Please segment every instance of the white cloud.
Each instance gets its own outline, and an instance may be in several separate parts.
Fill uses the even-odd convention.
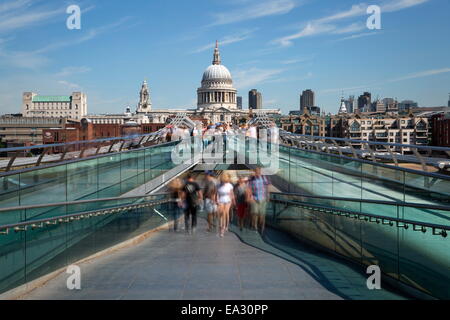
[[[366,12],[368,5],[364,3],[359,3],[361,4],[354,5],[348,10],[342,11],[332,15],[328,16],[315,20],[315,22],[320,23],[327,23],[341,20],[349,18],[354,17],[360,16],[366,14]]]
[[[5,9],[4,6],[4,12],[0,14],[0,33],[13,31],[19,29],[32,26],[41,23],[57,16],[58,15],[63,15],[65,11],[63,8],[55,9],[41,9],[25,10],[24,12],[25,7],[28,7],[28,1],[21,1],[21,6],[13,6],[11,5]],[[17,10],[11,10],[13,9],[19,9]]]
[[[7,12],[12,10],[25,8],[31,4],[31,0],[13,0],[15,1],[11,1],[0,4],[0,14]]]
[[[352,24],[339,28],[335,28],[337,29],[332,32],[335,34],[340,34],[353,33],[361,31],[365,29],[366,29],[366,25],[362,23],[352,23]]]
[[[340,27],[335,24],[339,21],[362,16],[367,15],[367,9],[369,5],[365,3],[359,3],[352,6],[350,9],[338,12],[334,14],[310,21],[306,26],[301,29],[296,33],[273,40],[272,43],[284,47],[292,45],[293,40],[304,37],[330,33],[335,34],[352,33],[361,31],[366,27],[362,22],[354,23],[344,27]],[[431,0],[389,0],[381,4],[381,12],[393,12],[409,8],[429,1]]]
[[[80,44],[87,41],[91,40],[100,35],[110,30],[122,25],[131,18],[129,17],[124,17],[118,21],[114,23],[99,27],[91,29],[85,34],[77,39],[66,41],[56,42],[34,51],[34,53],[42,53],[69,46]]]
[[[296,7],[296,3],[292,0],[267,0],[263,1],[253,2],[245,7],[221,13],[214,14],[214,21],[211,25],[221,25],[233,23],[241,21],[259,18],[268,16],[285,14],[289,12]]]
[[[284,47],[292,45],[293,41],[293,40],[304,37],[307,37],[320,34],[328,33],[332,31],[336,30],[336,27],[332,25],[309,23],[303,28],[303,29],[298,32],[294,34],[277,39],[272,42],[280,45]]]
[[[439,74],[446,73],[450,72],[450,68],[447,67],[445,68],[428,70],[420,72],[410,74],[400,77],[389,80],[389,82],[394,82],[406,80],[419,78],[436,75]]]
[[[425,3],[431,0],[392,0],[382,4],[381,7],[382,12],[393,12],[405,9]]]
[[[241,32],[237,34],[231,35],[226,36],[219,40],[219,44],[220,46],[224,46],[245,40],[251,37],[252,33],[257,30],[255,29],[251,30],[248,30]],[[199,48],[194,51],[193,52],[193,53],[197,53],[205,51],[211,49],[215,47],[215,42],[206,45]]]
[[[283,72],[283,69],[260,69],[255,67],[245,70],[240,70],[233,73],[233,77],[235,81],[236,87],[239,89],[244,89],[255,86],[258,84],[269,81],[274,79],[273,77]]]
[[[371,31],[371,32],[360,33],[358,34],[354,34],[350,36],[338,39],[335,41],[342,41],[355,39],[364,37],[376,35],[380,34],[380,32],[375,32]]]
[[[65,80],[59,80],[58,83],[68,88],[69,89],[73,90],[74,89],[81,89],[81,88],[78,84],[69,82]]]
[[[46,57],[32,53],[28,52],[10,51],[0,48],[0,66],[23,68],[24,69],[37,69],[46,65],[50,61]]]
[[[72,66],[70,67],[66,67],[64,68],[59,72],[54,75],[57,77],[65,77],[70,76],[76,74],[85,73],[90,71],[92,70],[88,67],[84,66],[76,67]]]

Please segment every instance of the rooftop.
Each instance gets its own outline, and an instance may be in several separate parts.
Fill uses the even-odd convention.
[[[71,96],[34,96],[32,100],[34,102],[71,102]]]

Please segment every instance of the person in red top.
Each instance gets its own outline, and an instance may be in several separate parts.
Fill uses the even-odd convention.
[[[245,220],[246,220],[249,204],[251,197],[251,192],[246,180],[247,179],[243,177],[239,177],[238,182],[234,190],[235,194],[236,206],[236,213],[238,220],[238,225],[241,231],[243,230]]]

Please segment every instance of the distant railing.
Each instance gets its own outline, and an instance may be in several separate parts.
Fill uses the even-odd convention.
[[[319,152],[324,152],[329,154],[336,153],[341,156],[348,155],[356,159],[360,159],[369,160],[375,162],[389,162],[398,167],[400,163],[411,163],[420,164],[423,171],[428,172],[430,168],[427,166],[432,166],[442,170],[450,168],[450,148],[430,146],[393,143],[351,139],[297,134],[291,133],[280,129],[280,134],[281,140],[286,144],[307,150],[311,150]],[[355,145],[361,145],[361,148],[355,148]]]
[[[85,158],[102,154],[107,154],[115,152],[120,152],[129,149],[135,149],[154,144],[160,143],[162,137],[159,131],[154,133],[139,135],[134,135],[122,137],[115,137],[92,140],[75,141],[64,143],[48,144],[20,147],[4,148],[0,148],[0,152],[8,155],[7,160],[0,160],[0,171],[8,172],[15,167],[39,167],[43,162],[59,163],[68,160]],[[27,157],[22,154],[35,154],[35,156]]]

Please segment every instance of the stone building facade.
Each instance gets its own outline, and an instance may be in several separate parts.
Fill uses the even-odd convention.
[[[47,117],[62,118],[62,117],[79,120],[87,115],[87,95],[81,92],[74,92],[69,96],[47,96],[39,95],[33,92],[23,92],[22,115],[25,117]]]

